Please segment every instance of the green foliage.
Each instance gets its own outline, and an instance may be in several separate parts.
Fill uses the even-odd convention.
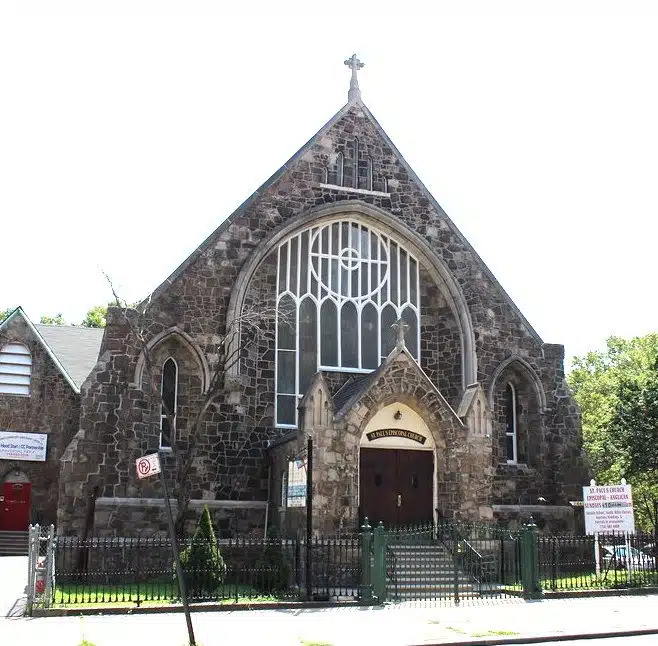
[[[54,316],[45,315],[41,316],[40,321],[41,324],[56,325],[68,325],[67,321],[63,317],[62,313],[59,313]]]
[[[181,552],[180,557],[181,566],[185,575],[188,592],[191,599],[205,599],[214,597],[218,588],[224,579],[226,572],[226,566],[218,547],[208,506],[204,506],[203,512],[191,544]]]
[[[81,327],[98,328],[104,328],[106,324],[106,319],[108,306],[102,306],[98,305],[91,308],[87,313],[85,318],[81,323]]]
[[[4,310],[0,310],[0,323],[1,323],[17,308],[8,308]]]
[[[649,530],[654,524],[652,500],[658,500],[658,381],[656,370],[658,355],[658,334],[652,334],[627,340],[616,337],[608,338],[606,351],[594,352],[574,359],[568,381],[582,412],[584,445],[597,484],[618,484],[623,476],[632,484],[637,526]]]

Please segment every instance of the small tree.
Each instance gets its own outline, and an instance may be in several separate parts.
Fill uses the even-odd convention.
[[[200,599],[215,598],[217,589],[223,581],[226,573],[226,566],[218,547],[210,513],[207,505],[205,505],[191,544],[181,552],[180,557],[181,567],[184,573],[190,599]]]
[[[144,361],[144,369],[147,385],[146,393],[152,403],[159,405],[168,422],[168,429],[176,429],[176,434],[186,439],[185,443],[173,441],[176,437],[168,439],[175,462],[175,494],[177,499],[176,532],[182,534],[185,530],[185,521],[190,499],[190,471],[196,456],[203,425],[210,410],[221,401],[226,393],[227,381],[226,377],[250,346],[255,345],[266,332],[269,323],[275,319],[276,308],[257,304],[243,307],[240,314],[227,323],[223,331],[217,330],[215,335],[219,339],[208,353],[211,372],[208,386],[201,399],[190,408],[187,424],[183,427],[177,424],[174,414],[162,396],[160,375],[155,367],[152,351],[149,346],[148,313],[150,296],[144,306],[132,307],[118,296],[110,278],[105,275],[112,291],[115,303],[121,310],[132,337],[140,348]],[[261,422],[249,418],[244,425],[246,430],[233,442],[235,455],[244,454],[251,441],[253,430]],[[287,314],[279,314],[279,321],[287,320]],[[129,315],[129,308],[135,311]],[[222,457],[218,453],[216,460]]]
[[[64,319],[62,313],[59,313],[54,316],[46,315],[42,315],[40,319],[40,324],[56,325],[61,326],[68,325],[67,321]]]
[[[91,308],[87,313],[85,319],[79,324],[83,327],[96,328],[104,328],[106,324],[106,319],[108,306],[97,305]]]

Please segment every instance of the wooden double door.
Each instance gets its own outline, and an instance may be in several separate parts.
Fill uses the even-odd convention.
[[[360,514],[362,521],[366,516],[373,527],[381,521],[387,527],[424,522],[433,519],[433,452],[396,449],[384,449],[362,448],[360,452]]]

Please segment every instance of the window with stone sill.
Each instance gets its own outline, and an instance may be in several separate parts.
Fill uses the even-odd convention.
[[[420,319],[419,273],[418,262],[397,240],[353,219],[346,218],[309,227],[287,239],[278,247],[276,350],[276,421],[278,426],[294,428],[297,424],[297,404],[307,389],[313,375],[319,370],[365,373],[375,370],[395,346],[395,335],[391,325],[401,317],[407,325],[406,346],[416,359],[419,355]]]
[[[174,359],[170,357],[163,364],[161,384],[161,396],[162,400],[160,417],[159,450],[171,451],[173,442],[175,438],[175,430],[177,406],[178,367]],[[165,410],[169,410],[174,422],[174,429],[171,428]]]
[[[3,346],[0,350],[0,394],[6,394],[28,396],[30,395],[30,391],[32,360],[30,351],[27,347],[21,344],[10,343]]]

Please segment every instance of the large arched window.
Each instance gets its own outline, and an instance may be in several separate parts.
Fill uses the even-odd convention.
[[[297,402],[306,390],[313,374],[319,370],[365,373],[375,370],[395,346],[395,335],[390,326],[400,317],[407,323],[406,344],[413,356],[419,358],[419,263],[404,247],[391,238],[355,220],[345,219],[307,228],[286,240],[278,248],[277,306],[276,421],[279,426],[297,426]]]
[[[171,449],[175,438],[175,430],[177,403],[178,367],[174,359],[170,357],[164,363],[162,372],[161,389],[161,395],[162,399],[160,419],[160,430],[159,449]],[[166,410],[168,410],[173,420],[174,424],[172,429],[167,417]]]
[[[24,345],[11,343],[3,346],[0,350],[0,394],[30,395],[30,388],[32,361],[29,349]]]
[[[506,462],[516,464],[518,460],[518,443],[517,396],[515,387],[512,383],[508,383],[506,388],[505,395],[506,445]]]

